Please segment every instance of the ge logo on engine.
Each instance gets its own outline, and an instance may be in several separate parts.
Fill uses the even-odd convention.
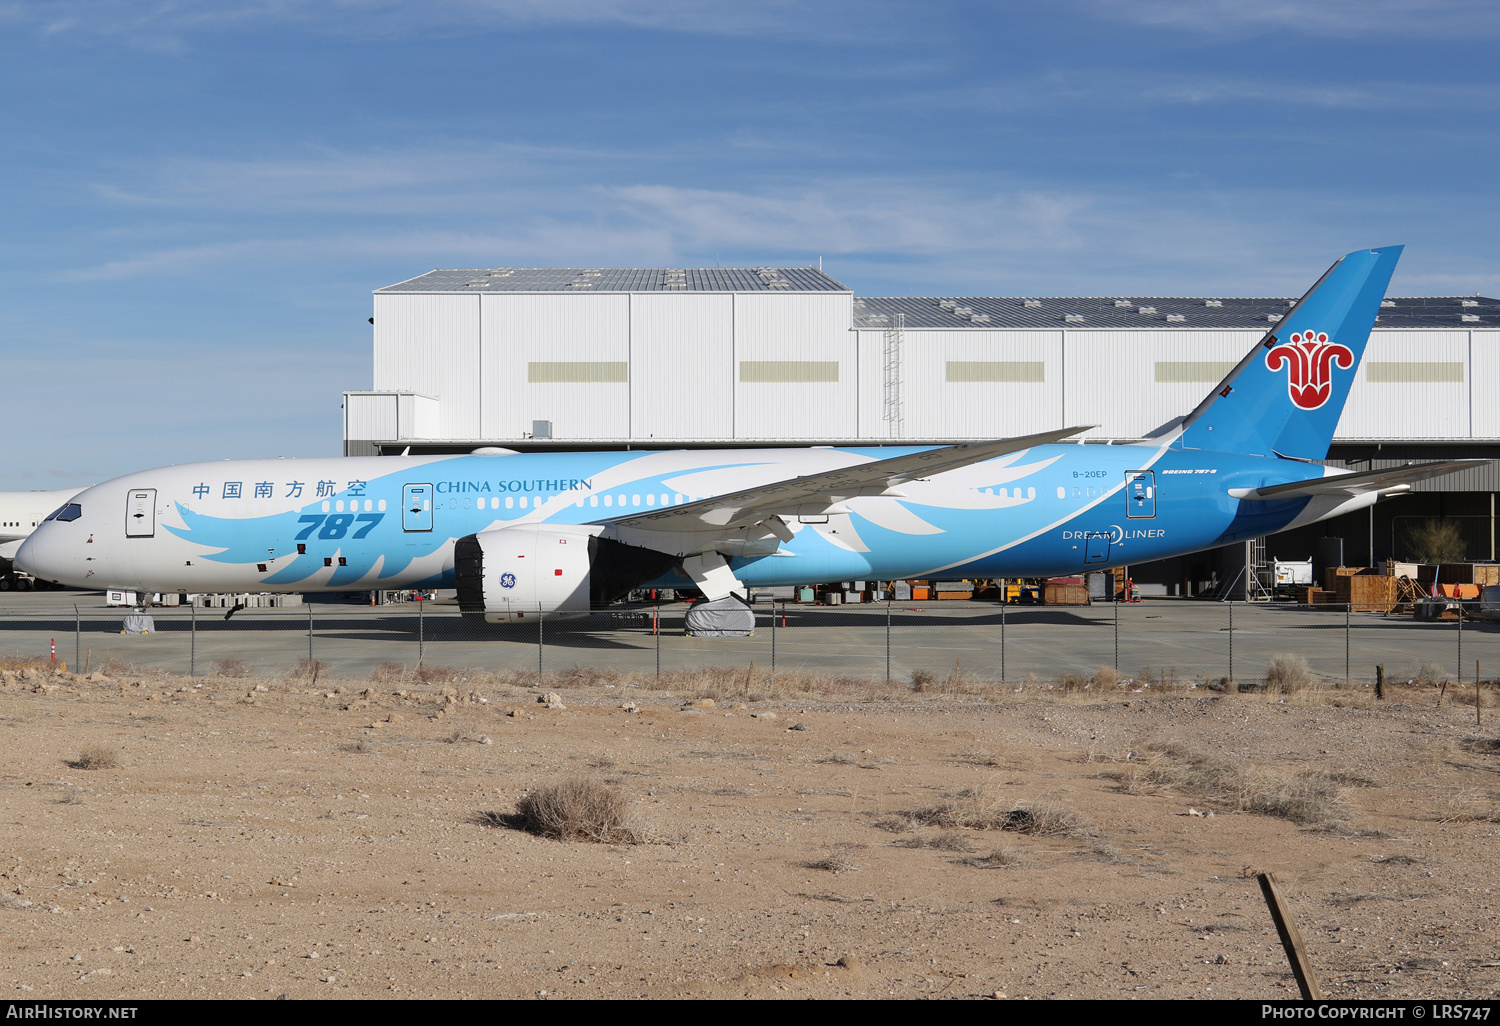
[[[501,575],[500,582],[501,587],[507,589],[515,588],[516,583],[516,578],[514,574],[508,573]]]

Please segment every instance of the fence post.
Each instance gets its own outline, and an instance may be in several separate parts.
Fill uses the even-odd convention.
[[[423,663],[425,654],[425,622],[424,618],[425,606],[425,600],[419,593],[418,597],[419,623],[419,654],[417,666],[420,669]]]
[[[1382,700],[1385,698],[1384,687],[1385,669],[1383,664],[1377,664],[1376,669],[1375,698]]]
[[[1114,668],[1118,673],[1119,665],[1119,611],[1120,605],[1119,594],[1116,592],[1114,606]]]
[[[653,606],[653,619],[655,643],[656,682],[659,686],[660,680],[660,667],[661,661],[660,642],[661,632],[659,614],[659,604]]]
[[[1005,588],[1002,581],[1001,598],[1000,651],[1000,674],[1002,686],[1006,683],[1006,602]]]
[[[1462,685],[1462,668],[1463,664],[1462,651],[1462,626],[1464,614],[1463,602],[1460,598],[1457,602],[1457,683]]]
[[[196,604],[190,600],[190,630],[191,634],[190,647],[190,677],[196,677]]]
[[[892,608],[894,588],[892,587],[887,593],[887,616],[885,636],[886,648],[886,682],[890,683],[892,679],[891,672],[891,646]]]
[[[1228,681],[1232,685],[1235,679],[1234,673],[1233,614],[1234,603],[1232,598],[1227,601],[1229,622],[1228,630],[1229,640],[1229,674]]]
[[[81,635],[81,616],[79,612],[77,604],[74,604],[75,614],[75,658],[73,662],[73,671],[75,674],[80,672]]]
[[[543,663],[544,643],[544,635],[542,606],[540,602],[538,605],[538,688],[543,687],[544,671]]]
[[[773,678],[776,672],[777,638],[777,619],[774,595],[771,602],[771,671]]]
[[[1352,602],[1346,603],[1346,656],[1345,679],[1346,683],[1349,683],[1351,665],[1350,661],[1351,635],[1351,624]]]
[[[313,620],[313,613],[310,603],[307,608],[308,610],[308,661],[310,673],[315,673],[315,668],[313,642],[313,633],[314,629]]]

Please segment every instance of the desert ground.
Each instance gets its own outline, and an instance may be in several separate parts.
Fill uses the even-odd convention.
[[[4,840],[0,844],[0,980],[14,998],[1030,998],[1291,998],[1298,992],[1252,874],[1276,873],[1326,991],[1333,998],[1494,997],[1500,990],[1494,843],[1500,827],[1500,710],[1492,694],[1477,726],[1472,687],[1400,686],[1380,702],[1367,690],[1288,681],[1247,692],[1142,685],[1108,675],[1001,687],[981,682],[871,683],[825,675],[764,679],[749,668],[644,682],[625,673],[571,672],[548,678],[388,666],[366,678],[177,677],[118,669],[76,676],[14,659],[0,675]],[[596,839],[558,839],[529,832],[517,809],[561,782],[607,796],[618,819]]]

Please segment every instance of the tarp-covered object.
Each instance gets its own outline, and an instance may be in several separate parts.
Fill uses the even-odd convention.
[[[689,635],[701,637],[744,637],[753,635],[755,624],[755,615],[753,609],[745,599],[734,593],[722,599],[695,603],[687,610],[685,618],[686,631]]]
[[[154,631],[154,621],[152,615],[139,613],[131,613],[124,617],[122,633],[131,634],[146,634]]]

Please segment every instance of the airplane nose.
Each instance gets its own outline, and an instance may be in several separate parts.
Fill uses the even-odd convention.
[[[22,542],[13,559],[14,567],[41,580],[57,581],[65,570],[59,560],[56,532],[44,523]]]

